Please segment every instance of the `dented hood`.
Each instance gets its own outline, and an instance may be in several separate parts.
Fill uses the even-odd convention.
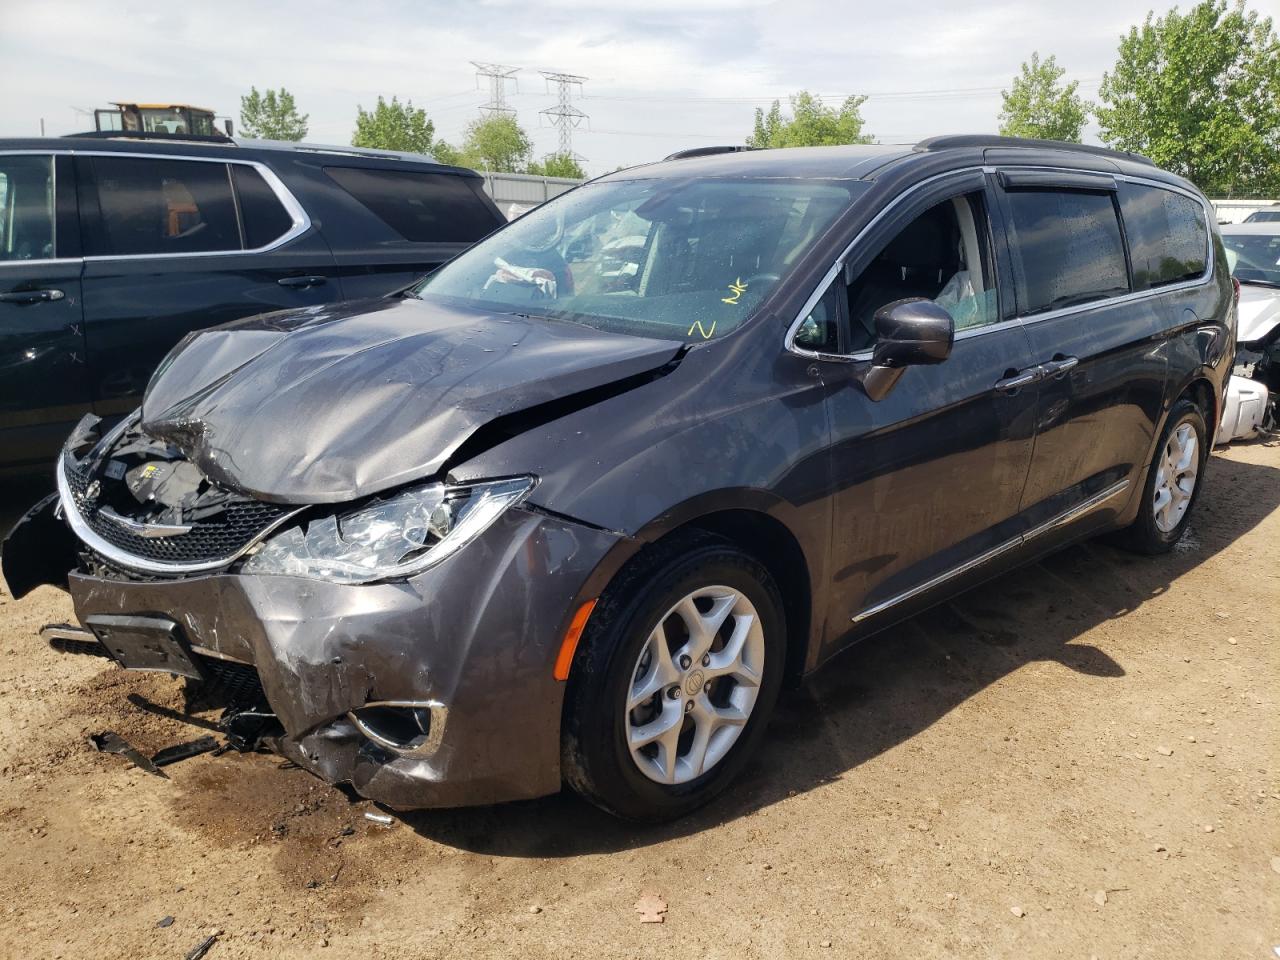
[[[458,447],[485,423],[552,401],[568,402],[585,392],[658,369],[678,355],[680,342],[607,333],[569,322],[493,314],[410,299],[387,299],[269,314],[192,334],[173,351],[152,379],[141,409],[142,428],[151,436],[174,443],[212,479],[261,499],[299,503],[336,502],[352,499],[438,473]]]

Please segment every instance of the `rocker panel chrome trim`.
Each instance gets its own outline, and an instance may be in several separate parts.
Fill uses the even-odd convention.
[[[901,603],[933,589],[952,579],[972,570],[1037,537],[1072,522],[1123,492],[1129,485],[1129,480],[1123,480],[1105,489],[1050,520],[904,592],[865,609],[852,618],[852,623],[860,623]]]

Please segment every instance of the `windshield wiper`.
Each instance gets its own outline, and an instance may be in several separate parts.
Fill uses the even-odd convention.
[[[1239,283],[1244,284],[1257,285],[1272,288],[1280,289],[1280,281],[1273,281],[1253,279],[1247,279],[1236,277]]]

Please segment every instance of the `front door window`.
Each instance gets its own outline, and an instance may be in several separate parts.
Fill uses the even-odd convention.
[[[909,297],[933,300],[952,314],[958,331],[979,327],[997,321],[996,288],[983,195],[978,191],[939,202],[914,219],[882,247],[848,287],[851,352],[869,349],[875,342],[874,315],[883,305]]]

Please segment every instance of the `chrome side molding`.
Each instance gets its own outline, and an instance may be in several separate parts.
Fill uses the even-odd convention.
[[[851,618],[853,623],[860,623],[897,605],[931,590],[942,584],[989,562],[999,556],[1053,530],[1060,528],[1092,511],[1122,493],[1130,485],[1127,479],[1112,485],[1042,524],[987,551],[925,582],[863,610]]]

